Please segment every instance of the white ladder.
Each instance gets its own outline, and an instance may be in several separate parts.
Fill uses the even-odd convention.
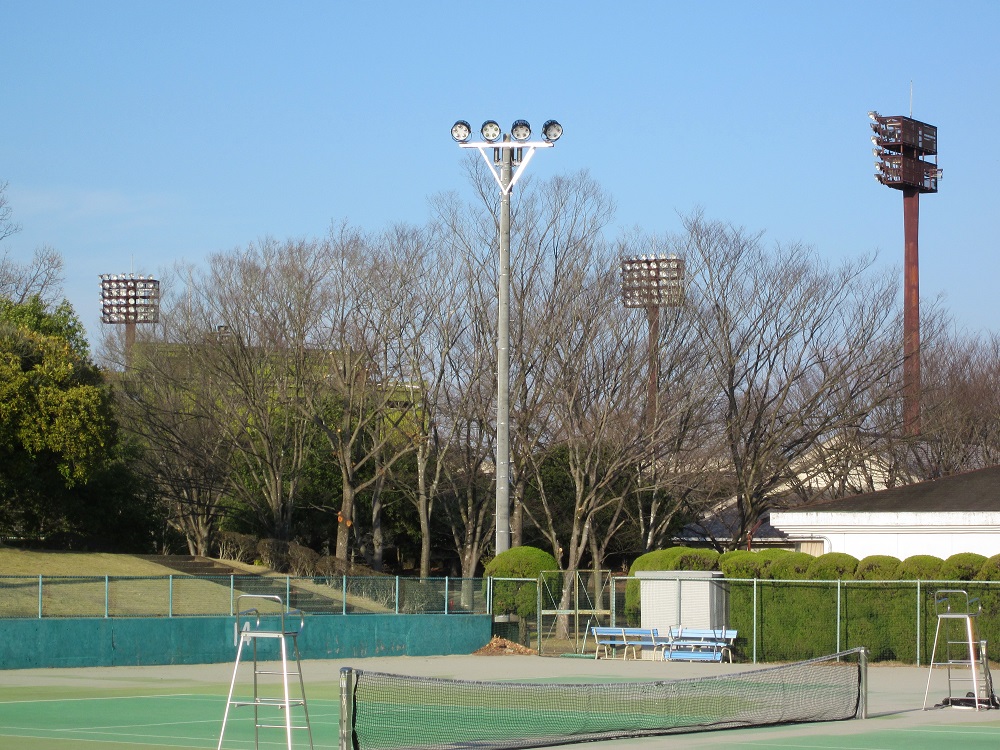
[[[987,642],[976,637],[976,619],[981,612],[981,605],[976,598],[970,600],[966,590],[951,590],[940,590],[935,593],[935,608],[938,619],[924,699],[923,710],[927,709],[931,678],[935,667],[946,667],[948,678],[948,696],[938,705],[969,708],[977,710],[999,707],[994,692],[987,654]],[[943,644],[943,660],[939,660],[939,647]]]
[[[305,730],[308,734],[309,749],[313,749],[313,742],[297,641],[297,636],[305,623],[302,610],[285,610],[281,597],[268,595],[240,595],[237,601],[238,612],[235,625],[235,636],[238,646],[237,654],[217,749],[221,750],[231,708],[250,706],[254,709],[254,734],[255,748],[259,748],[260,738],[260,729],[285,729],[287,750],[293,750],[293,730]],[[253,669],[253,693],[251,700],[233,700],[243,649],[247,645],[252,645]],[[260,639],[275,640],[280,644],[281,671],[263,669],[259,666],[257,645]],[[283,689],[282,697],[261,697],[259,675],[280,675]],[[268,600],[277,603],[277,611],[261,613],[257,608],[241,609],[244,599]],[[262,723],[261,707],[283,711],[284,723]],[[289,679],[293,675],[298,677],[299,692],[297,698],[291,697]],[[302,724],[293,724],[293,707],[301,707],[304,720]],[[289,671],[288,641],[291,641],[295,662],[295,671]],[[262,617],[267,622],[274,622],[278,627],[271,629],[261,626]]]

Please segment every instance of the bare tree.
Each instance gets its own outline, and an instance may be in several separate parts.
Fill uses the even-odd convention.
[[[912,455],[916,479],[930,479],[994,465],[1000,460],[1000,336],[974,337],[944,334],[922,346],[921,368],[923,388],[920,438],[913,444]]]
[[[314,426],[302,416],[323,378],[319,375],[325,365],[318,326],[329,303],[326,287],[331,271],[323,243],[293,239],[282,243],[267,239],[241,250],[211,256],[207,271],[191,280],[194,319],[205,342],[193,348],[199,367],[218,383],[218,418],[233,446],[233,492],[250,509],[262,529],[282,540],[289,537],[305,463],[316,435]]]
[[[330,295],[321,319],[324,338],[326,389],[318,389],[306,407],[341,470],[342,492],[339,506],[336,557],[345,561],[349,559],[351,532],[356,520],[356,503],[360,492],[379,487],[395,463],[414,449],[404,430],[415,419],[410,385],[416,375],[402,334],[409,328],[408,318],[414,314],[408,271],[408,259],[395,254],[392,243],[373,243],[358,232],[344,225],[333,230],[326,244],[329,249]]]
[[[215,346],[214,337],[206,337],[203,327],[192,324],[186,296],[175,294],[182,289],[169,278],[160,280],[162,290],[160,324],[154,327],[145,326],[130,368],[125,369],[121,338],[109,333],[105,343],[105,358],[116,363],[121,374],[116,392],[121,426],[137,438],[142,450],[134,468],[149,480],[166,512],[167,523],[185,537],[190,555],[209,555],[225,508],[224,501],[230,490],[233,445],[223,421],[219,419],[218,406],[224,397],[222,383],[199,364],[205,360],[201,348]]]
[[[691,272],[689,306],[717,399],[718,467],[731,476],[734,496],[728,514],[718,515],[724,532],[711,534],[718,547],[742,548],[776,496],[786,492],[815,466],[810,458],[817,448],[838,434],[863,427],[878,406],[895,397],[894,374],[900,365],[894,279],[874,274],[870,258],[846,263],[829,269],[807,248],[797,245],[765,249],[761,235],[694,216],[685,221],[684,253]]]

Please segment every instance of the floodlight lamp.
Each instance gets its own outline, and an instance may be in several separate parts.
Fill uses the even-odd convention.
[[[526,120],[520,119],[515,121],[511,127],[511,136],[517,141],[526,141],[530,138],[531,132],[530,124]]]
[[[453,138],[456,142],[463,143],[467,141],[471,135],[471,127],[467,121],[459,120],[452,126],[451,133]]]
[[[499,125],[496,121],[488,120],[483,123],[481,130],[481,135],[485,141],[492,143],[500,139],[502,133]]]
[[[563,135],[563,127],[556,120],[549,120],[544,123],[542,129],[542,135],[544,140],[548,142],[555,142]]]
[[[872,136],[870,140],[877,148],[881,145],[878,138],[876,136]]]
[[[879,116],[877,112],[875,111],[869,111],[868,114],[869,118],[873,121],[878,122]]]

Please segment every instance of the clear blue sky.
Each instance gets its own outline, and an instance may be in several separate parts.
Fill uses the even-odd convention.
[[[541,152],[528,169],[536,179],[586,168],[618,203],[617,224],[659,233],[678,230],[678,216],[700,206],[708,217],[763,230],[773,240],[805,242],[832,259],[879,250],[882,264],[902,268],[902,194],[875,183],[867,111],[908,115],[913,83],[913,117],[939,126],[941,193],[921,197],[921,297],[944,296],[959,325],[973,332],[1000,330],[996,285],[1000,262],[997,222],[1000,169],[1000,3],[983,1],[882,3],[841,2],[567,2],[463,4],[425,0],[258,2],[119,0],[6,0],[2,8],[0,178],[9,182],[8,199],[23,230],[3,248],[22,260],[43,243],[60,250],[66,261],[66,294],[93,335],[99,327],[99,274],[132,270],[146,274],[261,238],[322,236],[334,220],[377,230],[396,222],[423,223],[429,217],[428,197],[452,189],[472,199],[449,128],[456,119],[501,121],[559,119],[566,133],[554,150]]]

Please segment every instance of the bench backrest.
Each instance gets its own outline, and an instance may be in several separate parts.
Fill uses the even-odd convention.
[[[680,626],[680,627],[670,627],[670,635],[672,639],[689,640],[705,640],[724,641],[731,642],[735,640],[737,636],[737,631],[730,629],[707,629],[691,628]]]
[[[629,639],[649,639],[658,637],[658,630],[653,628],[602,627],[596,626],[592,626],[591,631],[595,638],[606,638],[613,637],[622,639],[623,642]]]

